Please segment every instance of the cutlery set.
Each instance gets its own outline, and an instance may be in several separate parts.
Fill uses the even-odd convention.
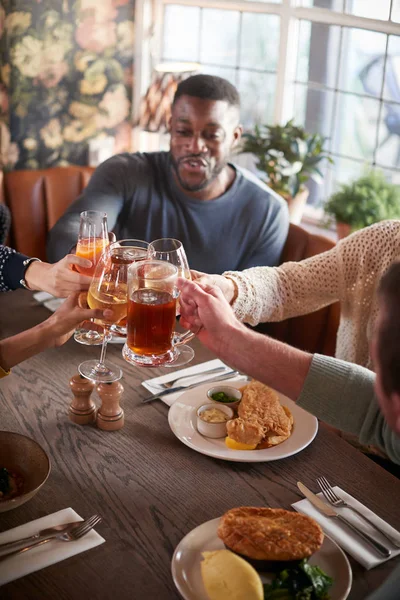
[[[199,380],[192,384],[186,385],[181,385],[174,387],[170,387],[166,389],[162,389],[158,392],[151,396],[142,400],[142,403],[146,403],[161,398],[166,395],[180,391],[192,389],[200,385],[205,382],[209,382],[222,381],[240,375],[240,374],[237,370],[226,371],[224,367],[224,373],[218,376],[214,377],[205,377]],[[181,381],[187,378],[192,378],[204,375],[205,376],[212,372],[216,372],[216,370],[206,372],[193,374],[189,376],[176,379],[174,383],[177,381]]]
[[[10,556],[26,552],[31,549],[54,540],[69,542],[76,541],[80,539],[92,530],[101,520],[100,515],[95,515],[83,521],[79,521],[55,526],[42,530],[32,536],[0,545],[0,561]]]
[[[357,509],[350,505],[337,495],[325,477],[317,478],[317,482],[325,498],[330,503],[328,504],[320,498],[303,484],[297,481],[297,485],[302,494],[326,517],[336,519],[344,524],[371,546],[384,558],[389,558],[392,554],[393,550],[400,548],[400,532],[397,541],[389,536],[367,517]],[[390,542],[396,548],[390,548],[385,545],[358,527],[341,513],[332,507],[348,508],[364,519],[370,525]]]

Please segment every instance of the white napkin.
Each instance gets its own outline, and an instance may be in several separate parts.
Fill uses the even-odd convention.
[[[0,586],[31,573],[97,546],[105,542],[105,539],[98,534],[93,529],[78,541],[68,542],[54,540],[23,553],[4,558],[0,562]],[[71,508],[67,508],[4,532],[0,534],[0,544],[24,538],[34,534],[41,530],[57,525],[84,520]]]
[[[61,305],[65,300],[65,298],[57,298],[50,294],[46,292],[38,292],[33,295],[34,299],[39,303],[44,305],[46,308],[52,312],[55,312]]]
[[[46,308],[52,312],[55,312],[62,304],[65,300],[65,298],[57,298],[46,292],[38,292],[33,295],[34,299],[39,303],[44,305]],[[125,337],[120,336],[113,334],[112,338],[108,343],[125,343],[126,339]]]
[[[154,394],[161,391],[161,388],[156,384],[166,383],[173,380],[177,380],[178,377],[185,377],[190,375],[194,376],[184,380],[181,384],[187,386],[197,382],[200,384],[207,381],[206,375],[206,371],[212,370],[218,367],[225,367],[227,372],[233,369],[218,359],[214,359],[194,366],[177,371],[170,372],[165,375],[143,381],[142,385],[147,389]],[[184,391],[183,389],[182,391],[174,393],[159,398],[170,407],[174,402]],[[217,373],[213,373],[208,376],[209,380],[224,374],[224,370]],[[232,381],[237,379],[239,380],[241,376],[232,377]],[[180,384],[179,379],[174,385],[179,386]],[[220,381],[222,386],[227,381]],[[217,381],[216,385],[220,383]]]
[[[325,516],[306,499],[304,499],[291,505],[296,511],[301,512],[311,517],[316,520],[327,534],[333,539],[347,552],[368,570],[400,554],[400,549],[396,549],[377,531],[360,517],[351,510],[345,507],[341,508],[333,507],[336,511],[350,521],[355,525],[392,549],[392,556],[388,559],[380,557],[370,546],[343,524],[336,519]],[[339,487],[335,485],[334,491],[350,505],[359,510],[374,522],[380,528],[395,539],[400,541],[400,533],[398,532],[385,521]],[[326,502],[321,492],[316,495]]]

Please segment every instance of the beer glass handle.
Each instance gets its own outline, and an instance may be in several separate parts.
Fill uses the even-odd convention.
[[[179,346],[183,344],[185,344],[192,340],[196,335],[197,334],[190,331],[186,331],[188,332],[182,333],[174,332],[173,337],[173,345],[175,346]]]

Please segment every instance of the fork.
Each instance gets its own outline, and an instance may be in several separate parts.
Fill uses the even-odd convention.
[[[168,389],[172,387],[179,381],[196,377],[205,376],[209,374],[226,371],[228,367],[222,366],[213,369],[197,373],[192,373],[194,374],[179,377],[171,381],[163,383],[157,383],[156,385],[163,389]]]
[[[85,520],[75,528],[69,531],[51,537],[45,538],[29,544],[25,544],[22,548],[15,549],[15,547],[5,554],[1,555],[0,561],[12,555],[20,554],[53,540],[58,540],[68,542],[77,541],[91,531],[103,519],[98,515],[93,515],[93,516]]]
[[[329,503],[336,507],[348,508],[361,517],[373,527],[391,543],[400,549],[400,533],[398,541],[396,540],[385,532],[360,511],[356,508],[347,503],[343,498],[339,497],[330,484],[326,478],[322,476],[316,479],[317,483],[321,490],[324,496]]]

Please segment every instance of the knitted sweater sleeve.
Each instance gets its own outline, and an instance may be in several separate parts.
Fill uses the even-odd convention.
[[[381,412],[374,391],[375,374],[361,366],[320,355],[314,355],[310,369],[297,403],[320,419],[344,431],[357,435],[362,444],[377,446],[383,450],[393,462],[400,465],[400,437],[390,429]]]
[[[396,249],[395,240],[399,238],[400,221],[384,221],[361,230],[342,240],[332,249],[299,262],[288,262],[278,267],[257,267],[240,272],[228,271],[223,274],[237,284],[238,293],[233,308],[238,319],[253,325],[268,321],[280,321],[285,319],[310,313],[337,301],[342,302],[342,308],[356,297],[361,301],[368,283],[365,279],[378,270],[383,256],[395,253]]]
[[[238,319],[253,325],[268,321],[278,321],[288,318],[309,313],[335,302],[339,297],[339,282],[337,246],[328,251],[299,262],[288,262],[279,267],[256,267],[240,272],[227,271],[223,274],[237,284],[238,293],[233,308]]]

